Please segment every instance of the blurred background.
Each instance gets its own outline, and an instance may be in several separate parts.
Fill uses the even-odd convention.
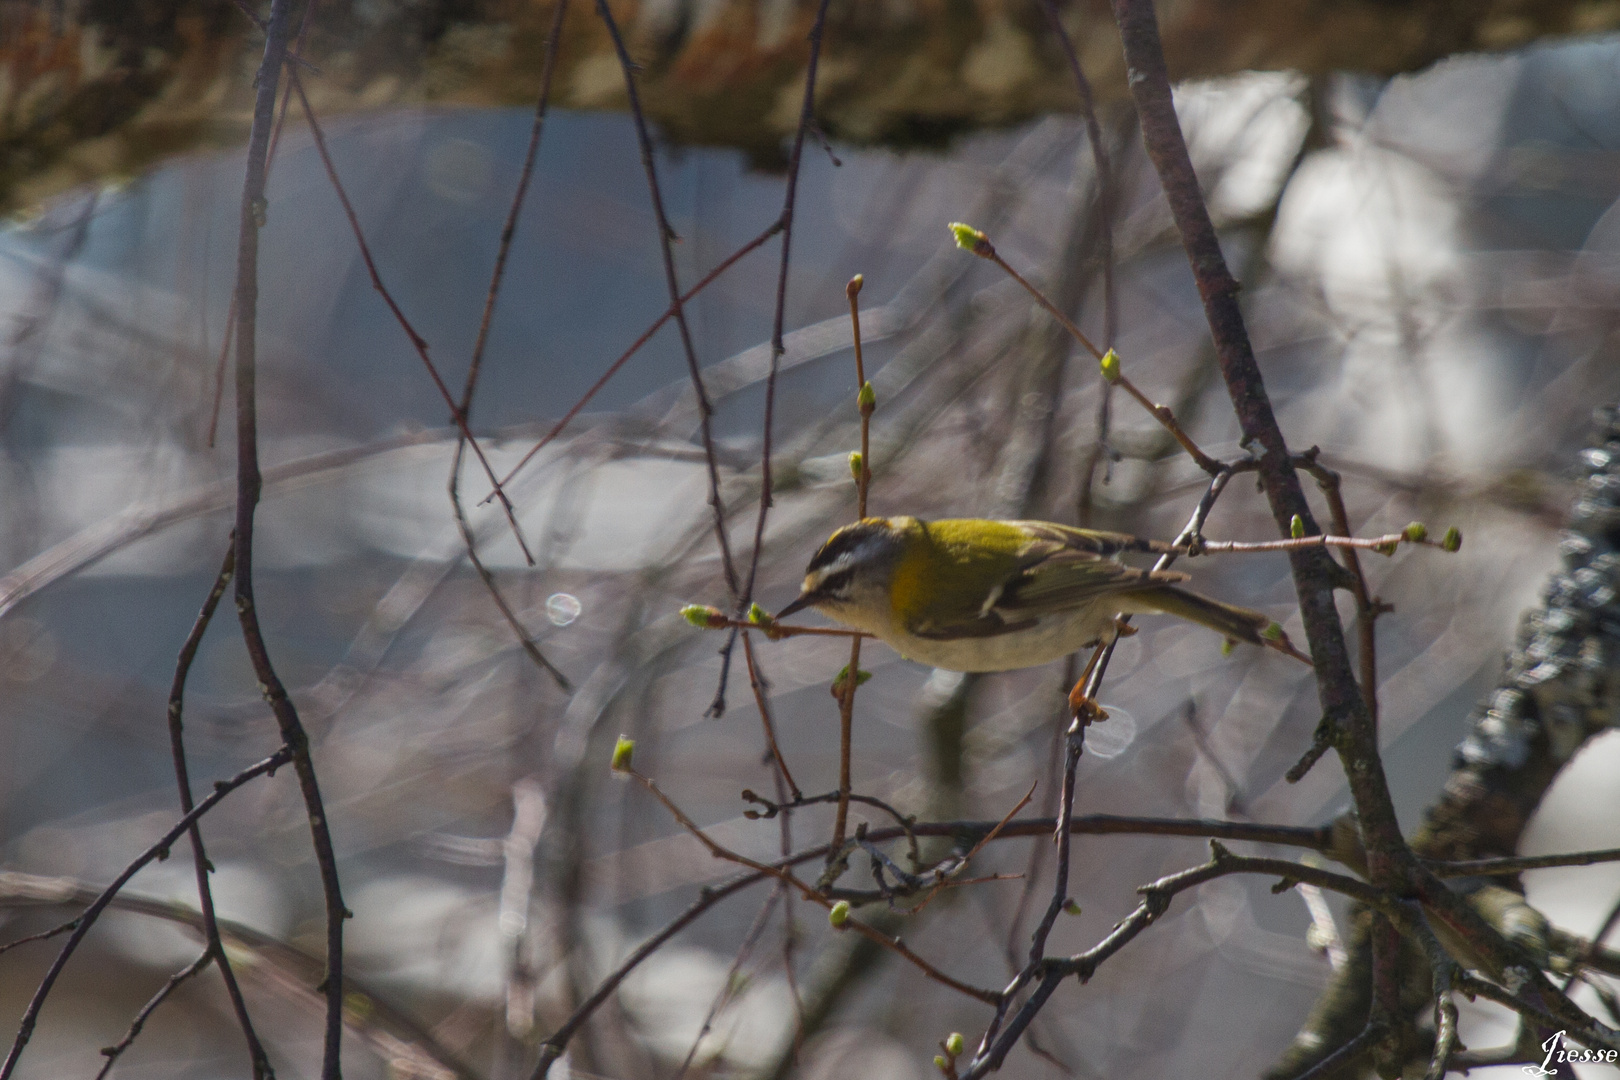
[[[307,129],[293,116],[273,157],[261,274],[259,604],[272,654],[311,732],[344,880],[355,998],[345,1065],[351,1077],[527,1076],[537,1045],[634,945],[729,875],[640,788],[609,780],[612,740],[634,736],[637,765],[718,839],[754,858],[778,853],[783,822],[747,819],[741,790],[776,791],[740,654],[714,718],[724,636],[690,628],[679,606],[726,603],[692,391],[678,337],[667,326],[507,488],[538,565],[526,565],[475,461],[460,474],[481,556],[571,693],[530,662],[470,566],[445,493],[456,450],[444,403],[369,279]],[[1448,59],[1408,74],[1334,72],[1332,55],[1283,72],[1188,71],[1176,99],[1285,433],[1343,474],[1352,523],[1365,536],[1420,521],[1464,530],[1460,555],[1413,548],[1363,561],[1394,613],[1379,620],[1381,737],[1403,824],[1414,829],[1550,569],[1594,407],[1620,397],[1612,337],[1620,301],[1620,37],[1585,36]],[[972,222],[1099,341],[1111,335],[1130,376],[1217,457],[1242,453],[1186,260],[1120,89],[1099,81],[1110,200],[1064,73],[1035,69],[1029,105],[955,121],[923,147],[829,107],[827,142],[807,141],[799,184],[760,600],[773,610],[791,598],[808,555],[855,510],[845,455],[859,443],[844,282],[861,272],[867,369],[875,385],[873,513],[1034,517],[1174,537],[1203,492],[1202,475],[1143,411],[1116,398],[1104,433],[1097,368],[1013,282],[950,244],[947,221]],[[225,552],[234,498],[232,400],[208,443],[233,280],[243,161],[228,97],[220,115],[148,162],[75,143],[6,188],[17,215],[0,233],[0,931],[7,940],[67,919],[78,890],[106,882],[177,817],[164,708],[174,660]],[[982,1031],[988,1012],[828,927],[822,912],[758,886],[721,904],[637,970],[552,1075],[927,1078],[938,1038]],[[632,121],[606,100],[550,112],[471,415],[498,473],[512,467],[669,302]],[[1190,894],[1088,985],[1063,988],[1003,1075],[1245,1077],[1264,1071],[1294,1034],[1334,962],[1300,895],[1227,879]],[[1332,757],[1297,786],[1282,781],[1319,719],[1306,669],[1194,627],[1149,618],[1117,651],[1078,782],[1077,811],[1320,824],[1348,803]],[[368,105],[349,82],[324,129],[385,281],[454,386],[463,378],[533,110],[404,90]],[[855,788],[925,818],[1000,818],[1036,783],[1032,810],[1051,806],[1064,667],[963,679],[868,647],[856,710]],[[204,822],[233,957],[279,1076],[317,1075],[322,902],[298,788],[286,770],[235,793]],[[147,998],[200,948],[182,909],[195,901],[189,852],[142,871],[69,968],[21,1065],[23,1077],[89,1076]],[[732,548],[751,549],[778,247],[753,253],[687,306],[710,395]],[[656,157],[685,288],[776,218],[784,193],[779,131],[718,142],[666,118]],[[1047,843],[992,843],[979,871],[1029,876],[951,891],[897,926],[911,946],[970,983],[1001,986],[1044,899]],[[227,610],[206,636],[187,691],[186,732],[198,788],[266,756],[279,742]],[[807,794],[836,787],[838,640],[755,643],[786,762]],[[248,1063],[216,975],[208,972],[163,1005],[113,1076],[238,1077]],[[1059,924],[1054,950],[1086,948],[1134,905],[1136,885],[1203,859],[1197,840],[1091,836],[1075,841],[1077,915]],[[1620,740],[1598,738],[1566,771],[1525,837],[1526,853],[1620,845]],[[1281,556],[1207,556],[1187,565],[1202,591],[1266,610],[1303,638]],[[1560,927],[1591,934],[1620,892],[1620,869],[1530,874],[1530,896]],[[55,947],[38,943],[0,957],[0,1017],[20,1015]],[[1210,539],[1268,539],[1264,499],[1240,479],[1210,519]],[[1464,1005],[1464,1043],[1484,1046],[1510,1037],[1503,1015]],[[831,813],[793,813],[794,845],[824,842]],[[1114,314],[1105,296],[1103,230],[1114,248]],[[636,40],[663,42],[650,4]]]

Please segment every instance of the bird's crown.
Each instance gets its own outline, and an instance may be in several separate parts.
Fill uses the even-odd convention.
[[[806,569],[806,573],[827,575],[857,566],[864,566],[890,558],[899,551],[902,539],[901,532],[894,521],[884,518],[867,518],[836,530],[814,555]]]

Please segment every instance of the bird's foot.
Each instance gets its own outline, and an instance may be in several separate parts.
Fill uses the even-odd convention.
[[[1086,679],[1076,683],[1068,696],[1068,704],[1074,719],[1075,729],[1083,728],[1092,723],[1106,720],[1109,714],[1092,698],[1085,693]]]

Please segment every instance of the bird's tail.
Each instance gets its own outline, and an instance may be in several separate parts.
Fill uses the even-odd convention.
[[[1166,585],[1139,593],[1141,599],[1159,611],[1185,619],[1213,630],[1230,639],[1243,641],[1272,648],[1310,665],[1310,657],[1296,649],[1282,629],[1270,616],[1256,611],[1224,603],[1178,587]]]

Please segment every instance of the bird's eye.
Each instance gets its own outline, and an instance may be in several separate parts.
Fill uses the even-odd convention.
[[[842,598],[848,595],[853,574],[851,570],[845,569],[825,576],[819,584],[817,591],[828,596]]]

